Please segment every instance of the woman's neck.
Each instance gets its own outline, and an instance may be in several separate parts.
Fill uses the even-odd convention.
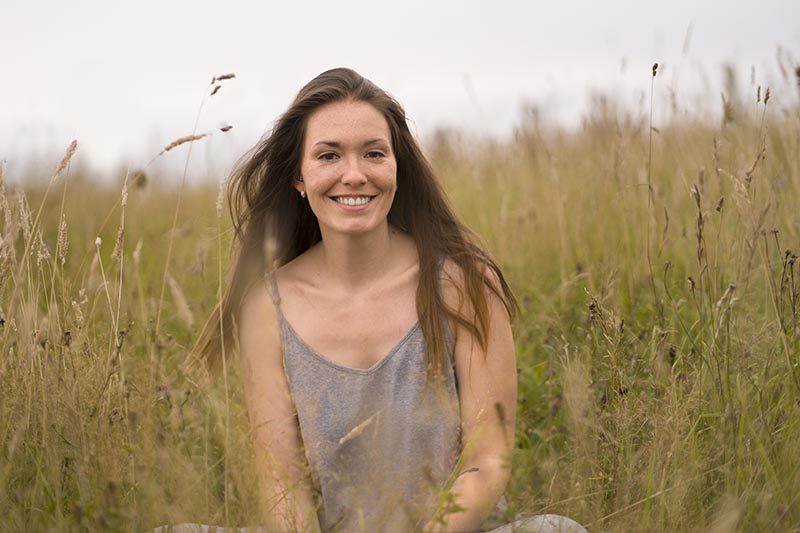
[[[398,262],[403,263],[403,255],[406,249],[398,230],[388,224],[370,232],[361,234],[343,234],[322,231],[322,240],[320,244],[320,261],[328,279],[346,290],[358,290],[382,279],[389,271],[398,266]]]

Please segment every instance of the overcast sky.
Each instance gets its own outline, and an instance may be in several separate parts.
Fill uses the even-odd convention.
[[[0,0],[0,159],[5,159],[7,177],[20,179],[35,161],[50,170],[73,137],[79,141],[79,161],[105,173],[122,165],[142,166],[168,142],[192,131],[198,107],[213,74],[237,73],[205,107],[200,120],[200,132],[226,123],[235,126],[228,134],[216,134],[195,147],[193,164],[223,170],[264,132],[306,81],[332,66],[351,66],[395,95],[405,105],[422,139],[440,127],[455,127],[481,134],[503,136],[512,132],[524,102],[537,103],[553,121],[576,122],[592,91],[614,91],[634,108],[649,88],[649,69],[654,60],[666,66],[656,85],[661,96],[672,88],[688,100],[698,94],[711,94],[715,104],[722,89],[721,64],[728,62],[737,66],[744,90],[750,86],[752,66],[758,83],[766,85],[780,80],[775,50],[783,46],[788,63],[795,66],[800,58],[800,11],[797,0],[738,1],[549,1],[493,0],[370,2],[347,0],[280,2],[139,0],[122,2],[107,0]]]

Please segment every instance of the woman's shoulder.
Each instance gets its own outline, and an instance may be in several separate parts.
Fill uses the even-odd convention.
[[[441,262],[440,283],[443,301],[453,309],[463,309],[464,305],[470,306],[471,298],[465,296],[468,290],[468,276],[473,278],[477,277],[484,286],[483,294],[487,301],[497,299],[499,294],[503,294],[502,283],[498,274],[489,264],[475,260],[469,269],[459,263],[451,257],[442,257]]]
[[[277,304],[279,297],[275,292],[270,279],[270,273],[252,282],[243,295],[239,309],[237,324],[241,355],[246,358],[266,347],[279,346],[280,338]]]

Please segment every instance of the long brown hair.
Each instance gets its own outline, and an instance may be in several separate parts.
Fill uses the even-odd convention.
[[[351,69],[339,68],[321,73],[303,87],[287,111],[279,118],[271,132],[243,157],[231,175],[229,194],[229,206],[233,222],[234,242],[238,255],[228,289],[204,328],[199,341],[200,354],[212,368],[219,363],[223,347],[231,345],[236,314],[249,284],[271,270],[289,262],[321,240],[318,223],[308,203],[302,200],[291,183],[299,176],[306,125],[310,114],[326,104],[343,101],[364,101],[380,111],[388,123],[397,164],[397,191],[388,216],[388,222],[408,233],[416,244],[419,261],[419,281],[416,296],[417,313],[428,350],[427,380],[441,384],[445,353],[441,316],[465,327],[485,350],[489,326],[486,290],[490,290],[501,299],[510,317],[516,313],[516,302],[497,264],[477,242],[475,235],[460,221],[449,206],[429,164],[409,129],[404,109],[392,96]],[[439,289],[439,262],[447,258],[460,269],[461,300],[468,298],[473,316],[464,316],[447,306]]]

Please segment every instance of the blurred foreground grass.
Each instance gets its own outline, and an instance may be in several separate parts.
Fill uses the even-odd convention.
[[[519,415],[508,511],[553,512],[568,515],[595,531],[791,530],[800,527],[800,288],[800,110],[796,104],[775,108],[760,101],[726,109],[722,124],[677,117],[651,131],[646,117],[628,114],[599,99],[576,132],[543,125],[532,111],[509,143],[467,138],[451,132],[438,135],[426,148],[458,211],[496,254],[523,306],[515,332],[520,373]],[[181,367],[218,295],[220,279],[229,264],[229,226],[214,187],[194,186],[183,191],[176,226],[171,230],[179,191],[131,179],[126,187],[96,184],[65,172],[49,184],[0,190],[0,334],[3,340],[0,367],[0,513],[3,530],[145,530],[163,524],[191,521],[224,525],[251,525],[259,522],[252,451],[237,364],[209,381]]]

